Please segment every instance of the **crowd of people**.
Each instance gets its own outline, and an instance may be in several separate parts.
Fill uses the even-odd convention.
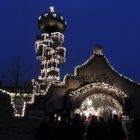
[[[91,114],[88,118],[84,116],[80,116],[79,114],[75,114],[74,118],[70,121],[68,122],[62,120],[56,121],[55,122],[49,119],[51,118],[47,117],[41,122],[41,123],[37,130],[36,135],[37,139],[40,140],[127,140],[128,138],[123,128],[122,123],[118,115],[114,115],[112,118],[108,118],[108,120],[105,120],[103,117],[99,116],[99,117],[92,115]],[[140,138],[138,135],[136,138],[135,136],[135,140],[140,140],[139,138]],[[133,124],[134,129],[136,128],[137,122],[135,122],[134,126]],[[135,131],[137,132],[137,128]]]

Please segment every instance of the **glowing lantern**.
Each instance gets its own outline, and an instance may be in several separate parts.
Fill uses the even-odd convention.
[[[37,44],[37,50],[36,48],[37,53],[37,57],[36,58],[41,61],[45,60],[46,59],[45,54],[44,46],[41,44]]]
[[[51,33],[51,37],[57,41],[61,43],[64,42],[64,35],[62,33],[58,32],[53,32],[55,33]]]
[[[64,63],[65,62],[65,58],[66,50],[64,47],[60,46],[58,47],[57,48],[57,57],[60,62],[60,63]]]

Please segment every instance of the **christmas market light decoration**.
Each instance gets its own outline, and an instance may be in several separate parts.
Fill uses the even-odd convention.
[[[38,80],[32,80],[33,88],[33,92],[36,96],[38,94],[42,95],[46,94],[47,91],[49,87],[50,83],[57,85],[61,85],[60,76],[60,64],[64,63],[66,60],[66,49],[63,45],[64,39],[63,31],[64,33],[66,26],[67,23],[64,18],[57,13],[55,11],[53,6],[51,6],[50,9],[50,11],[43,14],[39,17],[38,22],[38,26],[41,33],[41,35],[37,35],[37,39],[35,43],[35,49],[37,56],[36,58],[41,62],[41,70],[40,75],[38,78]]]
[[[9,95],[11,100],[11,104],[14,112],[14,116],[17,117],[24,117],[25,114],[26,104],[33,104],[34,102],[34,94],[22,93],[14,93],[1,89],[0,90],[1,93]]]
[[[109,116],[111,114],[109,114],[111,110],[112,114],[117,114],[119,115],[123,113],[123,109],[119,102],[115,99],[110,96],[103,93],[98,93],[91,95],[86,98],[82,103],[79,109],[75,111],[78,112],[82,115],[86,115],[88,117],[90,114],[98,116],[102,116],[104,112],[108,113]],[[90,105],[89,103],[90,100]]]
[[[40,76],[39,75],[38,81],[32,80],[33,89],[32,94],[24,93],[12,93],[2,89],[0,89],[0,92],[10,95],[11,99],[11,103],[14,110],[14,116],[17,117],[23,117],[25,114],[26,105],[29,104],[33,104],[35,99],[35,96],[42,95],[48,94],[47,93],[49,89],[52,84],[60,86],[64,86],[66,83],[67,77],[77,77],[77,70],[82,67],[84,66],[96,56],[94,55],[100,55],[105,58],[106,61],[109,66],[115,73],[119,74],[120,77],[128,80],[131,82],[137,84],[135,85],[139,85],[139,84],[125,77],[118,73],[114,69],[110,64],[106,57],[104,56],[103,52],[99,52],[101,53],[95,53],[83,64],[76,67],[75,70],[74,75],[66,74],[62,82],[54,82],[56,83],[50,82],[41,82],[47,77],[43,78]],[[100,89],[106,89],[113,93],[116,96],[123,97],[121,98],[127,97],[127,94],[126,94],[113,86],[110,85],[106,83],[102,82],[102,83],[97,82],[95,83],[91,83],[81,87],[76,90],[71,92],[71,96],[76,96],[81,93],[93,91],[91,90],[95,88]],[[53,59],[48,60],[48,62],[45,60],[41,61],[42,66],[43,65],[46,65],[46,63],[54,62],[55,60],[56,64],[58,60],[53,58]],[[116,106],[118,106],[120,109],[120,106],[115,99],[113,101],[113,98],[104,96],[101,97],[104,98],[108,100],[111,100],[112,98],[112,102],[114,102]],[[21,103],[19,106],[16,100],[15,102],[15,97],[17,96],[21,97],[17,100],[21,101]],[[41,73],[43,74],[43,73],[47,71],[42,69]],[[55,52],[51,50],[52,51],[48,53],[51,54]],[[41,87],[43,84],[45,88],[41,89]],[[50,70],[48,67],[48,72],[50,72]],[[120,112],[122,112],[122,110],[117,111]],[[41,56],[40,59],[42,59]],[[62,60],[64,60],[63,58]],[[57,70],[58,72],[58,69]]]
[[[99,49],[97,46],[97,50],[95,46],[95,48],[92,55],[91,55],[87,61],[82,64],[75,67],[74,71],[74,75],[70,74],[66,74],[63,79],[63,83],[61,84],[65,85],[66,83],[65,84],[67,77],[76,77],[79,75],[77,73],[79,69],[81,69],[85,66],[97,56],[99,56],[103,57],[108,66],[111,70],[113,72],[118,75],[119,75],[119,77],[125,80],[127,80],[132,83],[138,86],[140,86],[140,83],[138,83],[135,81],[127,77],[122,75],[122,74],[117,72],[110,63],[106,56],[104,55],[102,47],[100,45]]]
[[[75,67],[74,73],[73,75],[67,74],[64,77],[62,82],[60,79],[60,64],[64,63],[66,60],[66,49],[63,45],[64,39],[63,31],[64,32],[67,25],[67,23],[64,18],[64,17],[55,12],[54,7],[50,6],[50,11],[45,13],[40,16],[39,16],[37,24],[41,33],[41,34],[37,35],[36,41],[35,44],[35,50],[37,55],[36,57],[40,62],[41,67],[40,74],[37,80],[33,79],[32,78],[32,83],[33,89],[32,93],[14,93],[1,89],[0,88],[0,93],[9,95],[11,99],[11,104],[13,108],[15,117],[24,117],[25,115],[26,106],[29,104],[33,104],[35,100],[36,96],[40,95],[45,96],[52,85],[56,85],[62,87],[62,86],[66,86],[67,78],[74,78],[78,80],[80,79],[77,79],[82,77],[78,77],[78,71],[88,64],[91,61],[97,56],[103,57],[109,68],[122,79],[127,80],[136,85],[140,86],[140,84],[135,82],[119,73],[113,68],[104,54],[101,46],[99,46],[95,48],[92,56],[84,63]],[[119,102],[114,98],[113,99],[114,96],[122,98],[127,97],[127,94],[108,83],[101,81],[103,82],[94,82],[90,79],[87,79],[89,83],[83,86],[83,85],[77,89],[72,91],[71,91],[69,95],[72,96],[78,97],[78,95],[82,93],[83,94],[88,92],[92,92],[92,90],[96,89],[98,90],[103,89],[108,91],[108,92],[113,94],[113,96],[110,95],[112,94],[106,94],[106,95],[101,93],[92,95],[86,99],[85,100],[82,104],[80,108],[81,109],[83,109],[83,105],[87,103],[87,106],[94,104],[93,99],[100,99],[103,101],[107,100],[112,104],[114,108],[109,107],[111,106],[106,106],[106,108],[110,108],[112,111],[115,107],[115,113],[120,113],[124,112]],[[95,110],[95,108],[91,107],[88,111],[90,112],[94,112],[98,116],[103,109],[102,105],[101,107]]]
[[[35,50],[37,54],[36,58],[40,61],[41,65],[41,71],[39,77],[38,75],[38,80],[32,80],[32,84],[33,88],[32,94],[24,93],[11,93],[5,90],[0,89],[1,92],[10,95],[11,99],[11,103],[14,111],[14,115],[17,117],[23,117],[25,114],[26,105],[29,104],[33,104],[35,99],[35,96],[41,95],[45,95],[50,87],[51,84],[60,85],[61,85],[60,78],[60,64],[64,63],[66,60],[66,49],[63,45],[62,43],[64,42],[64,37],[63,33],[65,30],[67,23],[64,18],[64,17],[56,13],[53,6],[50,6],[50,11],[43,14],[38,18],[38,26],[41,33],[41,35],[37,35],[37,39],[35,43]]]
[[[36,59],[37,58],[40,62],[41,60],[41,73],[39,81],[40,79],[40,84],[45,83],[47,86],[47,83],[59,83],[60,79],[60,64],[65,62],[65,58],[66,50],[62,44],[64,41],[64,37],[63,33],[66,27],[65,21],[63,17],[58,15],[55,11],[53,6],[51,6],[50,9],[50,11],[46,13],[41,15],[41,17],[38,21],[38,26],[42,34],[37,36],[37,39],[35,43],[35,48],[37,55]]]
[[[126,94],[118,89],[103,82],[101,83],[97,82],[95,83],[91,83],[81,87],[73,91],[71,91],[71,95],[76,96],[77,96],[81,93],[83,93],[83,94],[88,92],[92,92],[92,90],[99,89],[97,90],[101,89],[104,90],[102,89],[107,89],[107,93],[108,92],[115,95],[119,97],[127,97],[127,94]]]

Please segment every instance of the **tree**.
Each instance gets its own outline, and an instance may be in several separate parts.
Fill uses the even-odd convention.
[[[18,87],[23,87],[25,81],[29,79],[26,78],[29,76],[27,76],[31,68],[32,67],[28,65],[30,64],[25,63],[25,61],[19,56],[15,57],[14,57],[8,65],[4,74],[4,80],[3,80],[5,84],[5,85],[14,87],[16,89],[20,88]]]

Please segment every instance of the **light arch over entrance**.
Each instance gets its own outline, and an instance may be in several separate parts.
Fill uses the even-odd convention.
[[[119,102],[114,98],[109,95],[107,95],[103,93],[95,93],[91,95],[86,98],[82,103],[79,108],[79,109],[75,110],[78,112],[82,115],[85,114],[83,115],[90,116],[88,115],[92,114],[99,116],[103,116],[106,117],[112,114],[117,114],[119,115],[123,113],[123,108]]]
[[[108,108],[116,114],[122,114],[124,112],[123,103],[125,97],[127,97],[127,94],[115,87],[107,84],[103,82],[102,83],[96,82],[97,83],[92,83],[82,86],[79,88],[75,90],[70,91],[69,94],[74,105],[74,109],[79,109],[83,111],[84,107],[85,104],[89,102],[86,101],[89,100],[90,102],[91,98],[93,103],[97,102],[96,103],[97,106],[97,103],[101,105],[96,108],[94,108],[96,112],[102,109],[103,108]]]
[[[92,83],[82,86],[79,88],[75,90],[71,91],[71,96],[79,96],[80,93],[84,93],[83,94],[96,90],[100,91],[98,90],[101,90],[107,92],[108,94],[112,94],[119,97],[127,97],[127,94],[126,94],[117,88],[113,86],[110,86],[109,84],[102,82],[103,83],[97,82],[96,83]]]

